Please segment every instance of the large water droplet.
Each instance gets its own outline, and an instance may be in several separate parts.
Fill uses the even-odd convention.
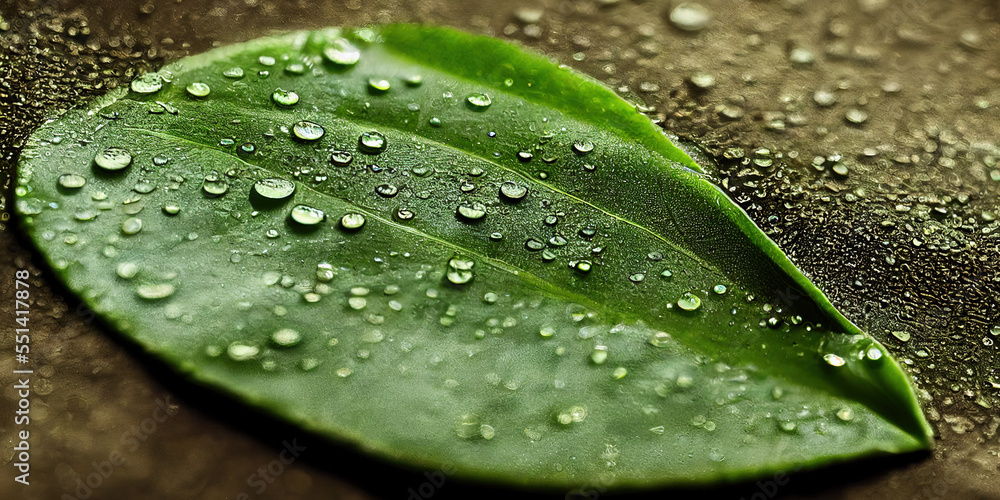
[[[108,171],[116,171],[121,170],[127,167],[131,164],[133,158],[130,152],[122,148],[116,147],[109,147],[95,157],[95,162],[98,167]]]
[[[281,347],[290,347],[298,344],[301,340],[301,335],[298,331],[288,328],[284,328],[274,332],[271,337],[271,342],[275,345]]]
[[[341,38],[337,38],[331,42],[329,46],[324,49],[323,54],[327,61],[340,66],[350,66],[356,64],[360,58],[360,50],[351,44],[347,39]]]
[[[361,134],[359,138],[359,149],[364,152],[370,154],[377,154],[382,152],[386,145],[386,139],[384,135],[376,131],[369,131]]]
[[[194,98],[204,98],[210,94],[210,88],[207,84],[200,82],[193,82],[186,87],[186,90],[189,95]]]
[[[349,166],[353,159],[351,152],[340,150],[334,150],[331,154],[329,159],[330,163],[336,166],[340,167],[344,167]]]
[[[274,91],[272,95],[272,100],[280,106],[288,107],[293,106],[299,102],[299,96],[295,92],[279,88]]]
[[[136,234],[141,231],[142,227],[142,220],[137,218],[127,218],[123,223],[121,227],[122,232],[127,235],[132,235]]]
[[[228,190],[228,184],[224,179],[220,177],[216,171],[213,171],[204,178],[202,189],[203,188],[204,193],[212,197],[216,197],[225,194]]]
[[[347,230],[357,230],[364,226],[366,222],[366,218],[362,214],[356,213],[347,213],[341,218],[340,223],[341,227]]]
[[[78,189],[82,187],[86,184],[86,178],[77,174],[69,173],[65,174],[62,174],[58,179],[59,186],[66,189]]]
[[[467,102],[470,108],[477,111],[483,111],[487,109],[492,103],[491,98],[487,95],[483,93],[475,93],[467,96]]]
[[[309,121],[299,121],[293,125],[293,133],[296,138],[305,141],[314,141],[322,138],[325,133],[325,129],[319,124]]]
[[[159,91],[162,87],[163,81],[159,74],[153,73],[147,73],[133,80],[130,85],[131,90],[137,93],[144,94],[150,94]]]
[[[446,275],[449,282],[458,285],[463,285],[468,283],[474,278],[473,269],[475,262],[470,259],[466,259],[458,256],[454,256],[448,262]]]
[[[325,213],[321,210],[310,206],[299,204],[292,208],[290,215],[292,220],[304,226],[315,226],[321,223],[325,220]]]
[[[486,208],[483,204],[477,203],[470,205],[466,204],[460,205],[456,208],[456,213],[459,218],[467,222],[477,222],[483,220],[486,215]]]
[[[701,299],[695,295],[689,292],[685,292],[677,302],[678,307],[686,311],[693,311],[699,308],[701,304]]]
[[[294,193],[296,186],[294,182],[285,179],[271,178],[266,178],[257,181],[253,186],[253,192],[257,195],[265,199],[278,201],[287,199]]]
[[[500,196],[507,201],[516,202],[524,199],[528,191],[527,187],[512,181],[505,181],[500,188]]]

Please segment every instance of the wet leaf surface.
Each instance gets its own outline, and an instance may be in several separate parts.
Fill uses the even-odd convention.
[[[571,485],[595,479],[614,484],[684,484],[736,479],[875,453],[926,448],[929,432],[904,376],[882,347],[844,319],[689,158],[629,105],[596,83],[501,42],[438,29],[395,26],[379,32],[309,31],[223,48],[173,65],[40,129],[22,155],[18,208],[34,241],[68,285],[115,327],[193,378],[229,392],[301,426],[406,462],[435,467],[455,463],[460,474],[530,484]]]

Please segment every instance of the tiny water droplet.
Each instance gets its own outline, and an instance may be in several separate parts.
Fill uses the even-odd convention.
[[[296,138],[305,141],[314,141],[323,137],[325,133],[325,129],[320,125],[314,122],[302,120],[293,125],[293,133]]]
[[[306,205],[299,204],[292,208],[290,215],[292,220],[304,226],[315,226],[321,223],[325,220],[325,214],[322,210]]]
[[[116,171],[121,170],[127,167],[131,164],[133,158],[130,152],[122,148],[114,147],[109,147],[95,157],[95,162],[98,167],[108,171]]]

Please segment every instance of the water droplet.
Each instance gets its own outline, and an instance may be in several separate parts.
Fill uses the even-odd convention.
[[[274,57],[265,55],[258,56],[258,61],[261,65],[269,67],[275,65],[276,61]]]
[[[212,197],[216,197],[225,194],[228,190],[228,185],[226,181],[218,175],[217,171],[213,171],[204,178],[202,189],[203,189],[204,193]]]
[[[244,361],[252,359],[258,355],[260,351],[259,347],[239,342],[232,342],[227,348],[227,355],[234,361]]]
[[[120,278],[125,279],[130,279],[134,277],[138,272],[139,268],[137,264],[133,262],[120,262],[116,267],[116,273]]]
[[[531,238],[525,241],[525,248],[530,251],[540,251],[545,248],[545,244],[541,241],[534,238]]]
[[[670,22],[676,27],[685,31],[698,31],[706,27],[710,22],[712,17],[710,12],[706,7],[694,2],[684,2],[675,6],[670,13],[669,18]]]
[[[713,291],[717,294],[721,295],[726,293],[727,292],[727,288],[724,284],[720,284],[713,287]]]
[[[116,171],[121,170],[129,166],[132,161],[132,156],[130,152],[122,148],[114,147],[109,147],[95,157],[95,162],[98,167],[108,171]]]
[[[358,230],[367,223],[365,218],[362,214],[356,213],[347,213],[341,218],[340,223],[341,227],[347,230]]]
[[[399,191],[397,187],[393,185],[389,184],[383,184],[376,186],[375,190],[377,194],[383,197],[387,198],[391,198],[396,196]]]
[[[336,150],[331,153],[329,160],[334,166],[343,167],[349,166],[353,159],[351,152],[340,150]]]
[[[314,141],[323,137],[325,133],[325,129],[318,124],[310,121],[299,121],[293,125],[293,133],[296,138],[305,141]]]
[[[644,279],[646,274],[642,273],[634,273],[629,276],[629,280],[634,283],[641,283]]]
[[[493,439],[495,435],[495,429],[489,425],[484,424],[479,427],[479,432],[483,439],[489,440]]]
[[[660,425],[661,426],[656,426],[649,429],[651,432],[657,435],[661,435],[665,433],[665,429],[664,426]]]
[[[153,73],[147,73],[133,80],[130,85],[131,90],[137,93],[144,94],[150,94],[159,91],[162,87],[163,81],[159,74]]]
[[[301,335],[298,331],[288,328],[284,328],[274,332],[271,336],[271,342],[275,345],[281,347],[290,347],[298,344],[301,340]]]
[[[277,105],[289,107],[293,106],[299,102],[299,95],[293,91],[286,90],[279,88],[272,93],[272,99]]]
[[[456,213],[459,218],[467,222],[478,222],[485,218],[487,212],[485,206],[479,203],[475,203],[471,205],[459,205],[456,209]]]
[[[223,76],[233,79],[242,79],[245,73],[243,69],[239,67],[234,67],[223,71]]]
[[[458,256],[454,256],[447,262],[447,271],[446,275],[449,282],[458,285],[463,285],[468,283],[474,278],[473,268],[475,264],[474,260],[462,258]]]
[[[677,302],[678,307],[686,311],[692,311],[696,310],[700,307],[701,303],[701,299],[695,295],[689,292],[685,292],[682,296]]]
[[[467,102],[470,108],[477,111],[483,111],[487,109],[492,103],[491,98],[487,95],[483,93],[475,93],[467,96]]]
[[[321,223],[325,220],[325,213],[321,210],[310,206],[299,204],[291,209],[290,216],[293,221],[304,226],[315,226]]]
[[[340,368],[336,370],[336,374],[341,378],[345,378],[349,376],[354,372],[349,368],[343,367],[345,368]]]
[[[527,195],[528,189],[525,185],[510,181],[506,181],[500,185],[500,194],[502,198],[508,201],[515,202],[522,200]]]
[[[331,42],[329,46],[324,49],[323,54],[327,61],[340,66],[350,66],[356,64],[360,58],[360,50],[351,44],[347,39],[341,38],[337,38]]]
[[[386,139],[384,135],[376,131],[369,131],[361,134],[359,138],[359,149],[363,152],[370,154],[377,154],[382,152],[386,145]]]
[[[828,353],[823,355],[825,362],[831,366],[838,367],[845,365],[845,360],[841,357],[832,353]]]
[[[883,352],[879,348],[875,346],[871,346],[865,353],[866,358],[872,361],[876,361],[882,358]]]
[[[293,62],[285,67],[285,72],[290,75],[299,76],[305,74],[308,68],[305,63],[299,62]]]
[[[171,284],[157,284],[155,285],[145,285],[139,286],[136,290],[137,295],[142,298],[148,300],[154,300],[163,299],[171,296],[175,291],[175,287]]]
[[[585,274],[589,273],[592,269],[592,262],[585,260],[575,262],[571,262],[571,267],[581,274]]]
[[[210,94],[210,88],[207,84],[200,82],[196,82],[189,84],[186,88],[186,90],[189,95],[194,98],[204,98]]]
[[[614,379],[619,379],[619,380],[625,377],[628,373],[626,368],[622,367],[618,367],[613,371],[612,375]]]
[[[847,422],[853,420],[853,413],[851,409],[846,407],[842,408],[836,412],[837,417],[842,421]]]
[[[123,223],[121,227],[122,232],[127,235],[132,235],[136,234],[141,231],[142,227],[142,223],[141,219],[135,218],[127,218]]]
[[[295,192],[296,186],[294,182],[285,179],[271,178],[267,178],[256,181],[253,187],[253,191],[256,195],[268,200],[284,200],[290,197]]]
[[[369,90],[374,93],[381,93],[385,92],[389,90],[391,85],[389,80],[372,77],[367,80],[368,82]]]
[[[364,309],[367,305],[367,299],[363,297],[350,297],[348,300],[348,304],[350,308],[356,310],[360,310]]]
[[[58,179],[59,186],[66,189],[78,189],[82,187],[86,184],[86,178],[77,174],[68,173],[66,174],[62,174]]]
[[[649,338],[648,343],[656,347],[664,347],[669,345],[671,341],[671,337],[668,333],[661,331],[656,332]]]
[[[572,146],[572,150],[577,154],[582,156],[588,154],[593,151],[594,147],[594,143],[589,140],[579,140],[574,142]]]

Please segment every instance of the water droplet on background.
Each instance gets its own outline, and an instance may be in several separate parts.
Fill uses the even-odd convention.
[[[466,101],[471,109],[478,111],[483,111],[490,107],[492,101],[490,97],[483,93],[475,93],[468,96]]]
[[[357,213],[347,213],[341,218],[340,223],[341,227],[347,230],[357,230],[364,226],[366,222],[365,217],[361,214]]]
[[[360,50],[349,42],[346,38],[337,38],[331,42],[329,46],[324,49],[323,54],[326,60],[334,64],[342,66],[351,66],[357,63],[360,59]]]
[[[127,167],[131,164],[133,158],[130,152],[122,148],[116,147],[109,147],[95,157],[95,162],[98,167],[108,171],[116,171],[121,170]]]
[[[210,94],[210,88],[207,84],[200,82],[196,82],[189,84],[186,88],[188,95],[194,98],[204,98]]]
[[[133,80],[130,85],[131,90],[137,93],[144,94],[149,94],[157,92],[162,88],[163,80],[157,73],[147,73]]]
[[[293,125],[293,133],[296,138],[305,141],[313,141],[318,140],[325,135],[325,129],[320,125],[314,122],[302,120]]]
[[[284,200],[292,196],[295,191],[296,187],[294,182],[285,179],[271,178],[267,178],[256,181],[253,187],[253,192],[260,197],[270,200]]]
[[[293,106],[299,102],[299,96],[295,92],[278,88],[272,93],[272,100],[280,106],[288,107]]]
[[[299,204],[292,208],[290,215],[292,220],[304,226],[317,226],[325,220],[325,213],[321,210],[310,206]]]
[[[86,178],[77,174],[69,173],[65,174],[62,174],[58,179],[59,186],[66,189],[78,189],[82,187],[86,184]]]
[[[382,152],[386,145],[386,139],[384,135],[376,131],[369,131],[361,134],[359,138],[359,149],[363,152],[370,154],[377,154]]]

